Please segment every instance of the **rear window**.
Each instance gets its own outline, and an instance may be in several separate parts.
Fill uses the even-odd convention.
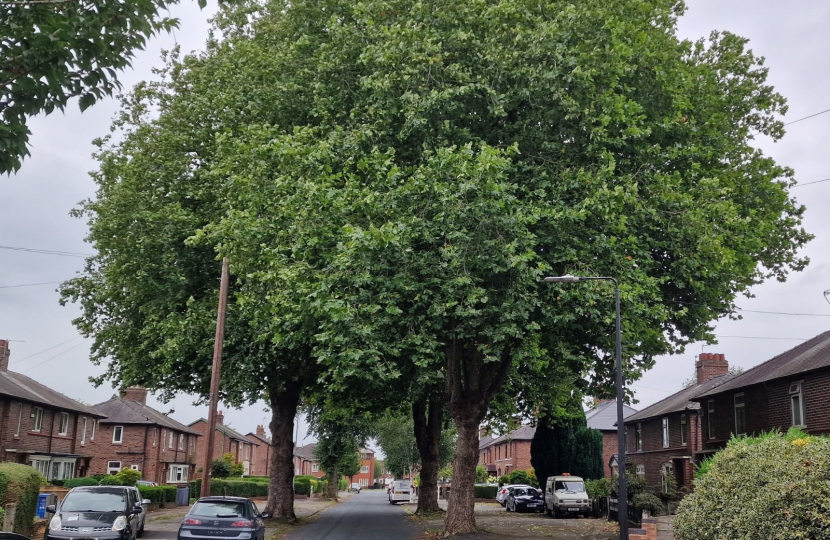
[[[218,502],[197,502],[190,511],[190,515],[206,517],[246,517],[245,506],[243,502]]]
[[[66,512],[83,512],[87,511],[96,512],[123,512],[126,508],[126,491],[113,492],[77,491],[68,494],[61,505],[61,511]]]

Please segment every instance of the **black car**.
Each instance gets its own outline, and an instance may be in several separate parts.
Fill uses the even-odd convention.
[[[518,487],[513,489],[507,497],[505,507],[507,511],[521,512],[526,511],[543,512],[545,507],[543,498],[538,489],[532,488],[526,488]]]
[[[57,508],[53,504],[47,507],[47,512],[54,514],[44,536],[44,540],[92,539],[103,540],[133,540],[140,535],[143,525],[144,509],[137,490],[131,487],[117,486],[84,486],[71,489]]]
[[[265,527],[262,519],[269,515],[259,513],[254,503],[249,499],[241,497],[232,497],[212,496],[200,498],[188,512],[179,528],[177,540],[194,539],[206,539],[221,540],[225,539],[242,540],[265,540]]]

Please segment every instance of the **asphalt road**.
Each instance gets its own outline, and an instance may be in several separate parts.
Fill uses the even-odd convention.
[[[385,490],[363,490],[340,503],[320,513],[312,523],[301,527],[285,537],[285,540],[388,540],[392,538],[396,540],[414,540],[422,530],[407,520],[405,511],[399,506],[389,504]]]

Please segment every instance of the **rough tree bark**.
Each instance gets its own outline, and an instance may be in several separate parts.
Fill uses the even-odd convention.
[[[475,499],[474,495],[475,469],[478,462],[479,426],[485,415],[491,398],[502,386],[507,377],[512,360],[511,347],[505,347],[498,361],[485,362],[485,357],[474,347],[454,340],[447,345],[446,354],[447,370],[445,396],[457,430],[456,450],[453,462],[453,488],[450,492],[447,515],[445,521],[444,537],[476,531],[474,512]]]
[[[294,467],[293,454],[294,447],[293,438],[294,421],[300,399],[301,385],[295,384],[289,384],[283,389],[270,389],[269,398],[272,415],[270,426],[272,443],[271,468],[267,501],[265,511],[275,518],[279,518],[291,523],[296,521],[293,503],[294,499],[293,486]]]
[[[414,434],[421,461],[419,496],[416,514],[441,512],[438,502],[437,487],[438,473],[440,466],[440,440],[442,431],[443,407],[439,396],[434,393],[413,402],[412,409],[414,424]]]
[[[339,484],[339,475],[336,467],[327,473],[328,479],[327,492],[327,497],[331,499],[337,499],[337,496]]]

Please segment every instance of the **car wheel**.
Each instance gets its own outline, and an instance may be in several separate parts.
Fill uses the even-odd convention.
[[[545,507],[543,510],[544,512],[547,516],[551,516],[551,512],[549,508]]]

